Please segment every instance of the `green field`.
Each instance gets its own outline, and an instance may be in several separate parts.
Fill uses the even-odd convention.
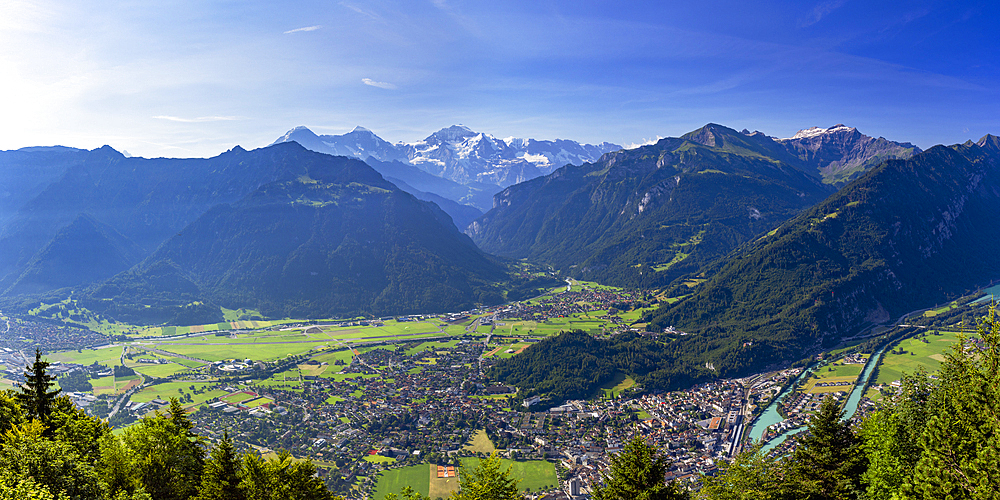
[[[120,358],[124,349],[120,346],[114,346],[98,350],[84,349],[79,352],[75,351],[62,351],[45,356],[51,361],[59,361],[86,365],[90,365],[96,362],[107,366],[120,365]]]
[[[423,464],[381,472],[372,499],[381,500],[389,493],[399,494],[403,487],[408,486],[418,493],[425,496],[446,498],[452,492],[457,490],[458,482],[457,478],[445,479],[436,479],[436,465]],[[510,476],[519,480],[520,491],[538,491],[546,488],[559,486],[554,464],[546,461],[514,461],[502,459],[502,469],[510,468]],[[472,457],[465,457],[461,459],[462,467],[476,467],[479,459]]]
[[[136,372],[140,373],[146,376],[158,378],[166,378],[179,372],[191,370],[188,367],[174,363],[162,364],[130,363],[129,366],[133,368]]]
[[[551,336],[556,335],[562,331],[581,330],[593,334],[602,333],[602,327],[608,325],[608,321],[597,319],[598,316],[605,315],[607,311],[594,311],[587,314],[578,313],[566,318],[550,318],[544,321],[524,320],[507,320],[504,327],[498,327],[496,333],[501,333],[505,335],[518,335]]]
[[[945,332],[929,331],[925,334],[916,336],[902,341],[884,354],[881,362],[878,367],[878,376],[874,383],[879,384],[887,384],[893,381],[901,379],[903,373],[914,374],[921,366],[929,373],[937,372],[944,358],[944,354],[957,340],[957,334],[953,332]],[[903,354],[898,354],[900,348],[904,350]]]
[[[558,482],[555,469],[555,464],[551,462],[538,460],[532,461],[513,461],[506,459],[502,459],[501,469],[505,470],[510,467],[510,476],[521,481],[518,485],[522,491],[530,490],[535,491],[558,486]],[[479,459],[472,457],[462,457],[461,461],[463,467],[475,467],[478,463]]]
[[[623,391],[633,387],[636,383],[632,378],[619,371],[612,380],[605,384],[600,388],[604,396],[607,397],[613,398],[618,395]]]
[[[403,488],[409,486],[422,495],[427,495],[429,492],[430,474],[430,464],[420,464],[422,465],[411,466],[385,471],[380,474],[373,498],[375,500],[383,500],[387,494],[393,493],[398,495]]]
[[[318,340],[295,343],[267,343],[263,341],[259,343],[238,343],[226,345],[213,342],[204,342],[198,343],[196,339],[183,339],[182,341],[158,343],[156,347],[164,351],[210,361],[221,361],[231,359],[250,359],[264,361],[268,361],[304,353],[316,347],[325,346],[331,344],[329,340],[324,341]],[[231,339],[227,339],[231,342],[238,342]]]
[[[217,389],[209,390],[196,395],[190,388],[193,384],[198,391],[214,384],[213,383],[171,382],[166,382],[144,388],[131,396],[131,400],[135,402],[144,402],[151,401],[158,398],[166,401],[173,397],[181,398],[186,394],[192,395],[192,402],[182,401],[185,406],[198,405],[205,402],[227,394],[225,390]]]

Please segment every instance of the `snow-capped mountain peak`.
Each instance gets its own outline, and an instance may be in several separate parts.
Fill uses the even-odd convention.
[[[826,134],[844,131],[851,131],[856,130],[852,127],[848,127],[842,124],[838,124],[826,129],[814,126],[804,130],[800,130],[792,137],[784,140],[795,139],[799,139],[815,137]]]
[[[347,134],[317,136],[305,127],[296,127],[275,142],[297,141],[306,148],[330,154],[350,156],[366,159],[370,156],[381,161],[399,160],[418,167],[432,174],[461,183],[482,182],[505,186],[546,174],[566,164],[579,164],[596,160],[604,153],[621,149],[618,145],[603,143],[596,146],[568,140],[544,141],[516,138],[500,139],[488,133],[476,132],[463,125],[453,125],[434,132],[425,139],[414,143],[388,143],[366,128],[359,126]]]

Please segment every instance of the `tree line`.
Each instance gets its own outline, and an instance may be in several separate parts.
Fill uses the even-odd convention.
[[[53,387],[54,377],[45,372],[48,365],[37,350],[35,360],[28,370],[19,391],[7,390],[0,393],[0,500],[250,500],[335,499],[316,474],[316,467],[309,460],[294,460],[286,451],[266,460],[251,452],[238,454],[227,433],[210,451],[207,439],[194,431],[194,426],[177,399],[172,397],[168,411],[148,416],[118,435],[114,434],[106,422],[89,416]]]

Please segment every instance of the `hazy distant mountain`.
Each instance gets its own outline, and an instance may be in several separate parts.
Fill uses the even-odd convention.
[[[483,250],[506,257],[535,259],[574,275],[611,284],[651,287],[662,286],[728,252],[824,198],[833,189],[824,185],[781,145],[762,135],[749,136],[719,125],[711,124],[678,138],[663,139],[653,145],[607,153],[597,161],[579,166],[567,165],[549,175],[506,188],[495,196],[494,208],[466,229]]]
[[[251,155],[240,147],[209,159],[128,158],[106,146],[83,154],[81,159],[19,208],[0,231],[0,291],[9,288],[26,269],[31,259],[81,214],[88,214],[92,219],[112,228],[138,247],[147,255],[214,205],[237,201],[263,184],[274,180],[292,160],[279,149]],[[38,161],[39,168],[45,168],[46,162]]]
[[[475,132],[460,124],[439,130],[421,141],[411,144],[399,143],[391,145],[363,127],[358,127],[348,134],[318,136],[304,127],[296,127],[274,142],[296,141],[311,150],[337,155],[352,156],[365,160],[372,157],[382,162],[396,160],[405,161],[435,175],[466,185],[477,183],[507,186],[546,174],[566,164],[579,164],[597,159],[604,153],[621,149],[621,146],[605,142],[599,145],[582,144],[568,140],[545,141],[513,138],[499,139],[489,134]],[[446,197],[451,197],[442,193],[431,191]]]
[[[31,147],[10,151],[0,151],[0,227],[16,214],[21,206],[36,196],[48,185],[64,174],[69,167],[82,163],[89,151],[79,149],[57,146],[53,147]]]
[[[696,289],[696,293],[674,305],[664,307],[653,316],[652,326],[663,328],[672,325],[692,334],[692,338],[732,339],[728,346],[745,346],[717,357],[713,361],[758,366],[777,360],[797,359],[807,350],[835,344],[842,338],[874,324],[885,323],[903,314],[971,292],[1000,275],[1000,252],[992,251],[1000,236],[1000,139],[989,135],[977,142],[951,146],[937,146],[906,160],[887,160],[814,207],[723,260],[718,271]],[[679,287],[673,293],[690,294]]]
[[[484,254],[452,224],[452,220],[434,204],[420,201],[382,178],[374,169],[359,160],[310,152],[296,144],[282,144],[246,153],[251,156],[281,154],[289,159],[275,180],[264,184],[236,203],[217,205],[200,216],[133,269],[114,278],[91,294],[96,304],[112,298],[118,315],[131,313],[131,321],[166,321],[185,304],[197,301],[227,306],[255,308],[272,317],[326,317],[363,314],[378,315],[461,310],[480,302],[496,303],[502,300],[502,291],[492,283],[506,279],[505,270]],[[152,312],[143,306],[153,298],[161,301]]]
[[[912,144],[890,141],[881,137],[876,139],[863,134],[855,128],[839,124],[826,129],[814,127],[800,131],[790,138],[776,140],[783,145],[794,155],[809,165],[815,167],[826,184],[842,185],[858,177],[868,169],[877,165],[888,159],[905,159],[923,151]]]
[[[107,279],[137,263],[143,256],[143,252],[133,243],[109,226],[99,222],[83,213],[70,224],[59,231],[52,240],[33,257],[24,270],[14,281],[7,291],[11,295],[29,293],[40,293],[61,288],[82,285]]]
[[[396,160],[407,161],[408,159],[404,151],[382,139],[366,128],[358,126],[350,132],[342,135],[317,135],[306,127],[300,126],[292,129],[272,143],[272,145],[287,142],[294,141],[308,149],[333,155],[353,157],[365,160],[371,157],[381,161],[389,161]]]

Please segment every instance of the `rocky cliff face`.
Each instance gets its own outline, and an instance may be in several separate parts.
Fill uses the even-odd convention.
[[[890,159],[906,159],[922,151],[912,144],[890,141],[882,137],[873,138],[863,134],[853,127],[838,124],[825,130],[818,127],[802,130],[790,138],[776,140],[787,148],[790,153],[817,170],[826,183],[838,185],[842,185],[858,177],[868,169]]]

